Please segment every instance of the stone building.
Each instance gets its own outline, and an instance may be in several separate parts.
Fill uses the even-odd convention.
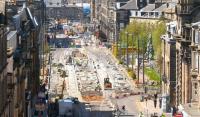
[[[199,102],[199,86],[198,79],[199,73],[198,69],[199,65],[198,61],[198,41],[199,35],[198,27],[200,18],[199,17],[199,12],[200,0],[175,0],[172,2],[177,3],[175,8],[166,9],[164,16],[169,21],[170,21],[167,25],[167,34],[162,37],[162,57],[163,63],[162,76],[163,86],[162,84],[163,94],[169,95],[169,106],[174,106],[178,108],[183,112],[184,116],[195,116],[193,115],[199,116],[199,113],[193,111],[196,109]],[[169,44],[172,46],[167,45],[172,41],[175,42],[175,48],[173,44]],[[166,47],[171,48],[173,47],[173,51],[170,49],[166,49]],[[171,74],[175,74],[172,77]]]
[[[173,38],[176,39],[176,101],[175,105],[179,108],[180,112],[181,111],[185,114],[184,116],[194,116],[192,114],[196,115],[198,113],[194,113],[190,111],[192,106],[194,111],[195,106],[190,104],[196,101],[197,93],[196,89],[199,85],[194,82],[197,77],[196,67],[198,66],[195,61],[196,61],[197,55],[195,51],[195,45],[193,41],[194,39],[194,34],[195,34],[192,28],[193,23],[200,21],[199,16],[199,11],[200,1],[198,0],[177,0],[177,5],[175,10],[177,17],[177,30],[175,34],[173,34]],[[189,113],[188,115],[186,114],[186,110],[190,112]]]
[[[177,106],[186,104],[191,103],[192,99],[192,94],[191,69],[191,49],[190,47],[192,39],[192,34],[191,23],[193,23],[197,17],[199,9],[196,9],[196,6],[198,2],[197,0],[186,0],[188,1],[179,0],[176,11],[178,16],[178,35],[175,35],[175,37],[177,41],[177,47],[176,45],[177,53],[177,58],[176,56],[177,62],[177,68],[176,72],[177,76],[177,87],[176,91],[177,93],[176,104]]]
[[[1,24],[0,29],[0,115],[1,117],[5,117],[9,116],[9,109],[8,105],[10,104],[8,97],[9,93],[8,95],[7,89],[8,91],[7,80],[7,46],[6,42],[7,44],[6,37],[7,31],[5,25]]]
[[[162,93],[163,99],[162,108],[164,112],[170,112],[170,106],[175,106],[176,92],[175,93],[176,85],[176,42],[172,35],[177,31],[175,30],[177,25],[176,26],[177,22],[176,21],[172,21],[172,22],[167,23],[167,34],[162,36],[161,38],[162,42],[162,78]]]
[[[99,24],[99,34],[101,41],[105,41],[110,48],[111,46],[114,41],[114,39],[116,34],[115,30],[116,32],[116,8],[115,10],[116,1],[114,0],[100,0],[102,1],[97,1],[99,2],[98,5],[99,5],[98,10],[96,13],[98,13],[97,19]]]
[[[2,117],[6,117],[10,116],[9,109],[10,102],[10,98],[9,98],[11,93],[9,93],[7,82],[7,42],[6,37],[7,33],[5,16],[5,0],[1,0],[0,3],[0,116]]]
[[[9,109],[10,115],[11,116],[13,117],[16,113],[15,112],[15,106],[17,99],[16,101],[17,97],[17,90],[16,90],[17,88],[15,84],[17,84],[17,80],[14,74],[17,74],[17,70],[13,70],[14,61],[13,58],[13,53],[16,49],[17,45],[17,31],[9,31],[7,35],[7,64],[8,62],[7,67],[7,75],[8,91],[9,95],[8,97],[10,101]]]
[[[166,34],[161,36],[162,46],[162,65],[161,72],[162,78],[161,76],[162,82],[162,91],[161,89],[162,97],[162,110],[165,112],[169,112],[171,111],[171,107],[176,105],[176,41],[173,35],[177,33],[177,26],[176,15],[175,10],[176,2],[172,3],[171,2],[167,4],[172,4],[164,10],[164,17],[168,23],[166,23]]]
[[[38,2],[33,1],[29,2],[21,1],[18,4],[18,1],[6,3],[7,14],[7,18],[6,20],[8,24],[7,27],[8,31],[7,40],[7,63],[8,61],[7,72],[8,92],[12,94],[10,100],[11,104],[9,108],[10,115],[9,117],[15,116],[16,117],[31,117],[31,110],[32,102],[33,98],[37,95],[37,93],[39,86],[39,66],[40,68],[39,61],[39,40],[41,25],[43,21],[43,11],[42,2],[38,1]],[[24,2],[27,5],[23,5]]]

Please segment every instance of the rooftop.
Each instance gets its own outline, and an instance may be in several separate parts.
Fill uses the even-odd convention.
[[[7,40],[9,40],[18,32],[16,31],[10,31],[7,35]]]
[[[145,12],[152,11],[155,9],[155,4],[148,4],[147,6],[141,9],[141,12]]]
[[[161,12],[165,11],[166,7],[167,9],[167,4],[164,4],[162,5],[154,10],[154,11]]]
[[[137,5],[137,0],[132,0],[128,1],[125,5],[123,5],[120,9],[132,10],[135,9],[139,9]]]

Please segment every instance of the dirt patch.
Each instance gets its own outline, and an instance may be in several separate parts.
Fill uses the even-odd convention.
[[[103,100],[103,96],[82,96],[82,99],[85,101],[102,101]]]

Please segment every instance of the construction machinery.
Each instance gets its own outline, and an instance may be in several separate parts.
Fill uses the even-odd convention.
[[[104,88],[105,90],[112,89],[112,83],[110,82],[108,77],[106,78],[104,78]]]

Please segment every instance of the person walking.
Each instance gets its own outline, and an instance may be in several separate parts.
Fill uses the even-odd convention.
[[[154,99],[154,106],[156,109],[157,103],[157,99]]]
[[[123,105],[122,108],[123,111],[125,111],[125,105]]]

